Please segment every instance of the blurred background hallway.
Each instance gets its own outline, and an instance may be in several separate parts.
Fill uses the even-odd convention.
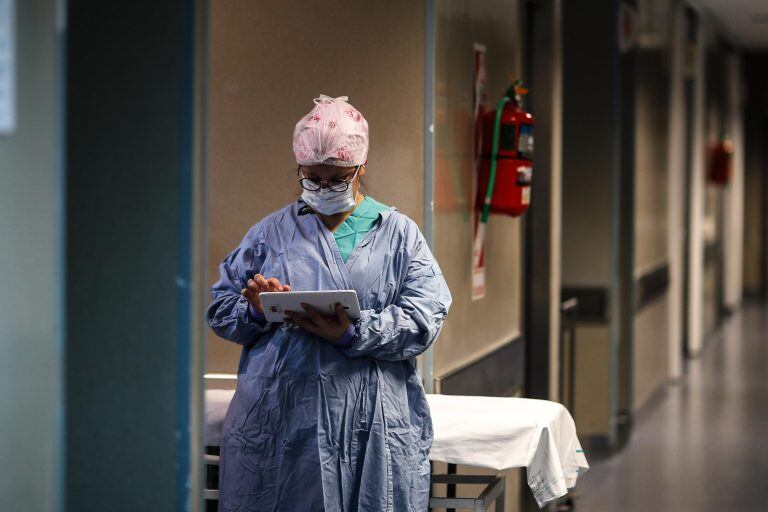
[[[768,427],[768,307],[760,305],[747,305],[723,324],[708,340],[700,358],[689,362],[686,375],[657,394],[647,410],[638,412],[632,438],[622,452],[602,461],[593,456],[590,469],[580,482],[576,497],[577,509],[590,512],[619,511],[625,512],[678,511],[716,512],[742,510],[759,510],[764,506],[768,468],[768,443],[764,442]]]

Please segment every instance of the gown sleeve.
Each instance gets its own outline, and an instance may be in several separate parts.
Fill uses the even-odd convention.
[[[214,332],[221,337],[239,344],[244,344],[254,341],[262,334],[271,329],[272,325],[250,307],[246,298],[240,293],[248,279],[260,271],[264,261],[266,248],[263,243],[254,241],[250,234],[244,238],[239,247],[230,253],[221,263],[219,267],[220,279],[211,287],[211,296],[212,300],[207,309],[207,321]]]
[[[452,300],[451,295],[442,273],[423,236],[414,223],[412,227],[416,232],[415,241],[410,251],[411,256],[399,295],[394,304],[389,305],[379,312],[372,310],[364,310],[356,324],[357,335],[350,346],[342,349],[348,357],[366,356],[387,361],[395,361],[413,358],[428,349],[437,337],[441,329]]]

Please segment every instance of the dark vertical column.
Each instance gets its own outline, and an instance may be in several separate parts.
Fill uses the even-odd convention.
[[[768,95],[763,84],[768,80],[768,52],[756,51],[746,53],[744,62],[746,91],[745,120],[745,234],[745,296],[754,300],[768,301],[768,151],[764,142],[768,136]]]
[[[761,245],[761,266],[762,270],[761,275],[761,297],[763,301],[768,301],[768,152],[763,144],[760,150],[760,165],[762,184],[762,194],[761,198],[762,204],[760,209],[761,213],[762,234]],[[768,136],[768,121],[764,112],[760,125],[760,130],[757,132]]]
[[[757,169],[760,174],[760,181],[762,188],[760,199],[761,204],[755,210],[761,212],[760,219],[752,219],[761,226],[759,247],[760,255],[760,298],[764,301],[768,301],[768,150],[763,142],[759,144],[758,154]],[[764,100],[766,104],[760,113],[756,133],[757,137],[768,137],[768,96]],[[766,57],[763,61],[768,61]]]
[[[623,446],[629,438],[632,419],[634,386],[633,367],[635,295],[634,283],[635,251],[635,125],[637,62],[637,53],[636,46],[619,52],[616,65],[619,118],[616,122],[619,143],[618,152],[619,166],[617,174],[619,195],[617,199],[618,231],[613,233],[617,238],[618,266],[618,290],[619,313],[617,330],[619,334],[618,345],[618,409],[616,413],[617,438],[618,446]],[[617,6],[625,5],[637,9],[637,2],[633,0],[618,1]],[[617,20],[614,26],[618,27],[621,21]]]
[[[560,223],[560,218],[553,219],[552,210],[554,147],[558,145],[560,96],[559,82],[561,69],[560,0],[537,0],[524,2],[523,18],[525,31],[524,74],[529,86],[528,107],[536,121],[535,138],[534,176],[531,191],[531,205],[524,217],[524,289],[525,397],[548,399],[552,397],[550,388],[551,332],[550,316],[553,298],[551,292],[552,280],[560,277],[552,275],[552,258],[560,258],[552,252],[559,249],[559,243],[553,240],[555,223]],[[532,494],[528,488],[524,472],[521,481],[520,504],[522,510],[533,511],[538,509]]]
[[[181,510],[185,508],[189,452],[189,302],[192,147],[192,123],[193,1],[153,2],[142,0],[111,2],[72,0],[68,1],[66,211],[67,218],[66,281],[66,508],[71,511]]]
[[[532,398],[551,399],[550,390],[551,327],[550,323],[552,274],[551,270],[553,244],[552,185],[553,146],[556,142],[555,110],[559,108],[559,91],[556,87],[559,70],[560,13],[558,0],[526,1],[524,15],[526,34],[525,69],[530,91],[528,100],[529,108],[536,121],[535,133],[536,141],[533,184],[531,190],[531,205],[525,216],[525,271],[525,306],[524,329],[526,342],[525,395]]]

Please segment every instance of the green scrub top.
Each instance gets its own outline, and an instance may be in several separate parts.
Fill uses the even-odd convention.
[[[368,196],[366,196],[363,200],[344,222],[335,230],[334,236],[342,257],[345,262],[358,244],[362,241],[367,234],[375,225],[378,221],[380,213],[389,207],[380,203]]]

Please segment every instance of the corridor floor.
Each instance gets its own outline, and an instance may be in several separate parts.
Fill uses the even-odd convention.
[[[686,375],[679,384],[668,386],[666,393],[638,422],[629,443],[622,452],[608,459],[594,463],[575,488],[576,511],[581,512],[720,512],[756,510],[768,510],[768,307],[749,305],[726,321],[708,342],[701,356],[689,362]]]

